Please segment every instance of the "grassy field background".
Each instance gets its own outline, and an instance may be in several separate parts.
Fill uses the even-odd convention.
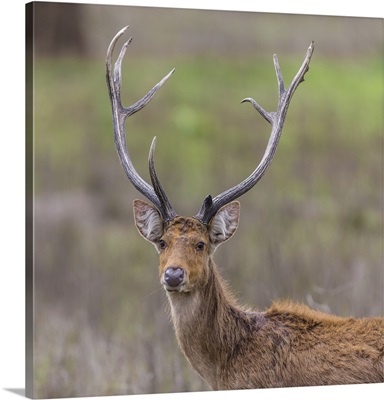
[[[128,50],[123,70],[123,97],[126,104],[134,103],[175,66],[177,71],[147,107],[127,121],[127,141],[134,164],[141,175],[148,180],[147,155],[152,138],[157,135],[156,168],[173,205],[180,214],[195,215],[207,193],[216,195],[248,176],[261,159],[271,128],[249,104],[239,104],[244,97],[253,97],[267,110],[276,109],[277,87],[271,55],[277,52],[286,86],[299,68],[311,39],[315,41],[315,51],[309,72],[293,98],[277,153],[266,175],[251,192],[241,197],[242,215],[239,230],[233,239],[218,250],[215,259],[240,300],[261,310],[277,298],[291,298],[327,312],[353,317],[383,315],[383,105],[382,24],[377,20],[278,15],[142,9],[129,7],[84,6],[84,26],[92,49],[87,57],[37,55],[34,62],[34,138],[27,138],[34,146],[35,247],[35,388],[39,397],[60,397],[204,390],[209,389],[188,364],[179,351],[168,316],[166,297],[159,285],[156,250],[139,236],[133,224],[132,201],[141,197],[126,179],[114,149],[110,104],[105,81],[104,56],[110,40],[121,27],[130,22],[134,39]]]

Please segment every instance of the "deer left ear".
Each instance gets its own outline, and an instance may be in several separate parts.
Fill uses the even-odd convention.
[[[239,223],[240,213],[240,204],[238,201],[234,201],[219,209],[215,216],[212,219],[209,224],[209,230],[210,240],[212,244],[216,247],[225,241],[231,238],[235,232],[237,228]]]

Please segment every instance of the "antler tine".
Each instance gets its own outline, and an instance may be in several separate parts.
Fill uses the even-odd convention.
[[[220,208],[226,204],[238,198],[249,190],[259,181],[266,171],[270,164],[276,151],[277,146],[281,135],[288,107],[294,93],[298,86],[304,79],[304,75],[309,69],[309,65],[314,49],[314,42],[311,43],[306,53],[304,61],[295,77],[293,79],[288,89],[285,91],[284,83],[277,57],[278,56],[274,55],[274,66],[278,82],[279,96],[278,104],[276,112],[268,112],[261,107],[253,98],[244,98],[241,103],[246,102],[250,102],[253,106],[261,115],[265,119],[272,125],[272,129],[266,150],[261,161],[251,175],[242,182],[213,198],[209,194],[205,199],[199,211],[194,217],[207,224]]]
[[[106,63],[106,74],[107,82],[112,108],[112,112],[114,128],[114,138],[117,151],[121,164],[128,178],[137,190],[141,193],[156,206],[165,221],[172,219],[175,214],[160,184],[155,172],[152,171],[151,175],[152,183],[156,186],[154,188],[141,178],[134,167],[132,162],[126,145],[125,128],[125,123],[127,118],[140,110],[153,98],[156,93],[172,74],[174,70],[172,70],[159,82],[141,99],[129,107],[123,107],[121,100],[121,87],[122,83],[121,72],[121,65],[128,46],[133,38],[129,38],[123,45],[116,62],[112,73],[112,57],[114,49],[118,40],[127,31],[128,25],[118,32],[112,40],[107,50]],[[156,177],[154,180],[152,176]]]
[[[156,137],[154,137],[150,148],[149,156],[148,160],[149,166],[149,170],[152,183],[154,189],[160,202],[162,207],[166,212],[169,217],[169,219],[173,219],[176,215],[166,195],[166,194],[161,185],[156,172],[154,164],[154,155],[156,144]]]

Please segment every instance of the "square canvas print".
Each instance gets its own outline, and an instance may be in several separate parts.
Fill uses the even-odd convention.
[[[35,2],[26,5],[27,115],[26,144],[26,215],[27,221],[26,306],[27,310],[26,395],[33,398],[48,398],[169,393],[384,382],[383,237],[383,155],[382,151],[383,41],[381,19],[63,3]]]

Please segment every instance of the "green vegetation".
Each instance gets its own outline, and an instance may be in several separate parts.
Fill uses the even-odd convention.
[[[120,167],[114,146],[111,115],[102,60],[38,59],[35,65],[35,122],[36,278],[36,374],[38,395],[44,397],[204,390],[206,386],[189,367],[177,347],[167,315],[165,296],[158,281],[156,252],[134,230],[131,206],[132,200],[140,196],[131,186]],[[365,316],[383,314],[382,219],[383,154],[382,149],[382,62],[381,58],[345,59],[328,59],[315,52],[311,68],[292,101],[276,157],[265,177],[253,190],[242,198],[242,217],[239,231],[231,242],[219,248],[216,259],[241,301],[264,308],[275,298],[289,297],[340,315]],[[175,208],[182,214],[194,215],[207,193],[214,195],[237,183],[253,170],[261,158],[271,129],[249,104],[239,104],[244,97],[253,97],[268,110],[275,109],[277,89],[272,60],[255,58],[174,58],[170,59],[127,59],[123,71],[123,94],[126,104],[133,103],[175,66],[177,71],[147,107],[127,121],[127,141],[133,161],[141,175],[147,179],[147,155],[152,137],[157,135],[156,163],[159,175]],[[281,69],[287,86],[302,60],[302,56],[280,56]]]

